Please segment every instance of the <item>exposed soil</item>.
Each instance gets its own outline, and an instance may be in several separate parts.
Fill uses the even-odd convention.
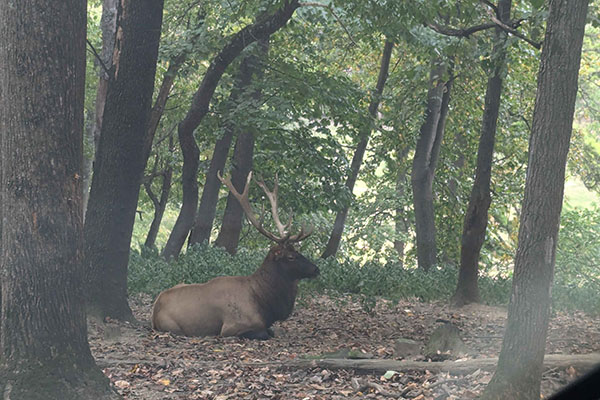
[[[382,300],[368,313],[358,301],[349,296],[336,297],[320,296],[303,296],[297,303],[295,311],[288,320],[274,325],[275,338],[267,341],[254,341],[236,338],[189,338],[154,332],[148,327],[152,301],[147,295],[131,299],[131,305],[141,325],[137,326],[111,321],[101,324],[90,322],[90,345],[98,363],[124,398],[149,400],[168,399],[316,399],[402,398],[417,400],[470,399],[477,397],[492,376],[489,371],[478,369],[465,375],[454,376],[444,372],[434,373],[427,370],[399,371],[386,379],[382,373],[366,373],[354,370],[286,367],[286,362],[343,350],[355,357],[387,359],[403,359],[393,350],[396,340],[404,337],[424,344],[434,329],[447,321],[459,328],[468,350],[467,354],[459,355],[463,359],[473,359],[498,355],[507,312],[503,308],[472,304],[458,310],[441,303],[426,304],[415,301],[390,302]],[[600,317],[594,317],[578,312],[556,314],[551,320],[546,354],[577,354],[600,353]],[[581,373],[576,367],[548,369],[543,376],[542,393],[547,396]],[[427,361],[423,356],[417,355],[409,359]],[[442,358],[457,356],[440,354]]]

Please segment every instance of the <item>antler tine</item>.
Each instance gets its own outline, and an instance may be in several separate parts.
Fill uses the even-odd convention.
[[[312,234],[314,230],[314,226],[311,225],[309,229],[305,232],[305,228],[303,224],[299,233],[290,237],[288,240],[289,243],[298,242],[302,241],[303,240]]]
[[[253,226],[261,233],[270,239],[278,243],[282,242],[284,239],[276,236],[267,230],[262,226],[262,222],[257,219],[248,198],[249,194],[249,187],[252,177],[252,171],[249,172],[243,192],[240,194],[233,185],[230,177],[224,178],[218,170],[217,175],[218,179],[224,184],[239,202],[246,216]]]
[[[285,226],[281,221],[279,217],[278,210],[277,202],[278,186],[278,177],[276,173],[275,178],[275,183],[273,191],[270,192],[263,179],[256,180],[257,184],[261,187],[267,196],[269,200],[271,205],[273,218],[276,226],[279,232],[282,241],[287,241],[289,238],[289,233],[286,233],[286,229],[288,229],[291,224],[291,219]]]

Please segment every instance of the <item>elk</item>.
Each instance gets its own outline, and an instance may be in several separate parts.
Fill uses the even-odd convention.
[[[299,280],[316,277],[319,273],[318,267],[294,249],[293,244],[305,239],[312,233],[312,229],[305,231],[303,226],[298,233],[293,235],[289,232],[292,222],[292,217],[285,225],[280,221],[277,204],[278,182],[276,175],[274,188],[271,192],[262,180],[256,182],[264,191],[271,205],[271,211],[279,236],[264,228],[262,224],[263,216],[258,219],[249,201],[248,194],[253,172],[249,172],[243,192],[240,194],[233,185],[230,178],[223,178],[219,172],[218,177],[221,181],[237,199],[250,223],[262,234],[275,243],[270,249],[261,266],[251,276],[228,276],[218,277],[201,284],[180,284],[164,291],[159,294],[154,304],[152,314],[152,325],[155,330],[166,331],[185,336],[236,336],[264,340],[274,336],[270,326],[276,321],[285,320],[293,310]]]

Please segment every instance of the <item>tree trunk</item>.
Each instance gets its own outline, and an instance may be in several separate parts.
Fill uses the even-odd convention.
[[[450,81],[446,83],[442,80],[447,67],[438,60],[433,60],[430,78],[430,87],[427,97],[427,105],[424,122],[421,127],[413,160],[411,176],[411,182],[413,193],[413,201],[415,216],[416,240],[418,266],[426,271],[436,264],[436,255],[437,251],[434,207],[433,202],[433,181],[438,157],[444,130],[445,118],[448,109],[450,90]]]
[[[144,152],[151,105],[162,20],[163,0],[153,0],[142,3],[121,0],[117,20],[119,32],[117,36],[118,61],[114,79],[110,81],[105,108],[102,130],[95,164],[87,216],[84,229],[85,245],[85,265],[90,270],[89,285],[89,314],[100,318],[109,317],[122,320],[132,320],[133,316],[127,301],[127,268],[132,233],[141,181],[145,165]]]
[[[0,2],[0,120],[1,198],[0,210],[3,229],[1,240],[1,274],[2,309],[0,320],[0,391],[5,399],[115,399],[119,397],[110,389],[109,383],[95,363],[88,346],[83,298],[82,239],[82,145],[85,60],[86,2],[68,0],[52,3],[36,0],[21,0],[17,7],[12,2]]]
[[[144,245],[146,247],[151,248],[155,246],[157,236],[168,201],[172,180],[173,169],[169,162],[167,161],[161,173],[162,181],[159,199],[152,190],[152,180],[143,183],[147,194],[153,203],[154,209],[154,215]],[[169,152],[173,154],[174,148],[174,142],[172,134],[169,138]],[[156,168],[159,161],[157,156],[154,172],[156,171]]]
[[[83,177],[84,181],[83,194],[83,211],[84,219],[86,214],[93,169],[93,163],[95,159],[95,153],[98,147],[106,98],[108,83],[114,76],[110,77],[105,69],[112,69],[116,32],[117,8],[117,0],[103,0],[101,23],[102,39],[102,47],[100,55],[101,61],[96,60],[99,68],[99,77],[96,95],[94,115],[90,133],[93,150],[90,159],[84,158],[85,167]]]
[[[397,161],[398,169],[396,179],[396,194],[398,201],[395,212],[394,222],[395,224],[395,232],[397,237],[394,241],[394,249],[396,250],[400,266],[404,266],[404,260],[406,241],[403,239],[408,236],[408,221],[405,215],[405,208],[402,202],[405,196],[407,183],[407,169],[402,167],[402,164],[405,160],[408,154],[409,149],[408,145],[403,148],[398,148],[397,153]]]
[[[551,289],[554,273],[555,255],[565,178],[565,167],[571,133],[583,37],[588,4],[588,0],[550,0],[549,13],[538,78],[538,84],[529,149],[528,169],[519,232],[519,242],[516,254],[511,298],[509,303],[507,324],[497,369],[483,395],[483,399],[500,399],[531,400],[540,398],[540,386],[550,308]]]
[[[257,22],[244,28],[232,36],[228,43],[213,59],[199,87],[192,100],[192,104],[187,114],[178,126],[178,134],[183,156],[182,184],[183,196],[181,210],[162,254],[164,258],[177,257],[194,222],[198,203],[198,183],[196,178],[199,162],[199,149],[193,136],[194,131],[199,125],[208,111],[209,105],[215,90],[225,70],[238,55],[249,45],[258,40],[265,39],[285,25],[299,6],[298,0],[286,0],[281,8],[272,14],[258,19]]]
[[[369,106],[369,113],[372,118],[376,119],[378,108],[388,75],[390,61],[394,43],[390,41],[386,40],[383,51],[377,83]],[[365,131],[361,133],[359,142],[355,150],[351,164],[350,173],[346,182],[346,187],[350,194],[352,193],[366,149],[371,131],[371,125],[369,124]],[[335,256],[338,250],[343,232],[346,218],[349,210],[350,204],[346,204],[342,209],[338,211],[329,240],[321,257],[326,258],[331,256]]]
[[[221,184],[217,177],[217,172],[223,172],[236,127],[228,121],[225,125],[225,132],[222,138],[217,140],[207,175],[194,226],[189,236],[189,245],[198,244],[205,241],[209,242],[216,211],[219,191]],[[268,55],[268,48],[269,38],[258,41],[258,53],[246,56],[240,65],[237,78],[229,100],[229,110],[234,111],[239,103],[248,97],[248,88],[254,79],[260,78],[265,67],[261,64],[261,60],[265,60]],[[260,89],[256,89],[251,95],[257,103],[260,99],[261,93]]]
[[[145,166],[151,153],[153,141],[161,119],[165,109],[168,98],[179,70],[187,57],[185,53],[171,60],[165,73],[156,99],[150,113],[147,132],[145,138],[143,154],[144,154],[144,166]]]
[[[229,254],[235,254],[237,249],[241,232],[244,213],[237,199],[229,191],[220,231],[215,242],[215,246],[224,248]],[[246,179],[253,166],[254,138],[253,130],[248,130],[238,134],[234,150],[231,175],[232,183],[238,192],[242,194],[246,181]]]
[[[476,174],[464,220],[461,244],[461,257],[457,289],[451,300],[456,306],[460,306],[479,301],[478,278],[478,267],[481,247],[484,243],[488,218],[488,212],[491,202],[490,185],[495,139],[503,82],[502,75],[505,65],[505,44],[506,34],[501,28],[496,28],[495,41],[492,57],[496,62],[493,75],[488,79],[485,100],[481,132],[477,157]],[[502,22],[509,22],[510,16],[511,0],[498,0],[498,16]]]

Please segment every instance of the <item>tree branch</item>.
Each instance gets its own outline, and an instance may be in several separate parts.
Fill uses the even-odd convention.
[[[111,73],[92,44],[87,38],[86,41],[92,52],[109,78],[111,77]]]
[[[462,29],[456,28],[446,27],[435,23],[428,22],[424,25],[438,33],[448,36],[463,37],[468,38],[472,34],[484,30],[496,27],[497,23],[488,23],[477,25],[467,28]]]
[[[357,46],[357,44],[353,38],[349,31],[338,15],[335,12],[331,6],[332,5],[327,5],[315,2],[301,2],[299,7],[321,7],[327,9],[335,18],[345,31],[353,45]]]
[[[527,38],[527,37],[510,26],[507,25],[498,19],[495,13],[491,9],[487,9],[487,12],[491,19],[495,24],[506,32],[511,34],[525,41],[537,49],[541,49],[541,43],[536,42],[531,39]],[[489,6],[489,1],[481,0],[481,2]]]

